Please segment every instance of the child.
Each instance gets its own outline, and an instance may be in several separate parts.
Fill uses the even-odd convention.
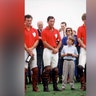
[[[63,47],[62,51],[61,52],[61,58],[62,56],[64,60],[63,65],[63,71],[62,84],[62,90],[65,90],[66,85],[67,81],[67,77],[69,73],[69,78],[70,80],[69,81],[71,89],[71,90],[75,90],[74,83],[74,76],[75,66],[74,61],[77,56],[78,58],[78,53],[76,47],[72,44],[74,44],[74,37],[70,36],[69,36],[67,41],[67,45]]]

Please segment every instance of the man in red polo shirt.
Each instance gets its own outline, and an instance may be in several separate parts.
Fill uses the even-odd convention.
[[[25,15],[25,31],[24,29],[25,33],[25,36],[24,34],[25,39],[24,37],[25,43],[24,41],[25,45],[24,43],[25,53],[25,61],[26,59],[28,56],[28,55],[32,56],[33,59],[31,63],[30,62],[30,67],[33,73],[32,76],[32,81],[33,91],[37,92],[38,91],[39,91],[37,86],[38,80],[38,70],[37,63],[37,59],[36,46],[37,48],[39,38],[37,30],[35,29],[31,26],[32,20],[33,19],[31,15]],[[28,68],[28,64],[26,62],[25,67],[26,70]]]
[[[81,90],[85,91],[83,90],[86,90],[86,83],[85,85],[86,79],[86,14],[85,12],[82,16],[82,21],[84,22],[83,25],[79,27],[77,33],[78,41],[80,45],[80,50],[79,61],[78,68],[78,72],[80,75],[81,89]]]
[[[42,81],[43,80],[44,91],[47,92],[49,91],[48,86],[48,80],[49,74],[51,70],[52,67],[52,74],[53,88],[54,91],[60,91],[57,86],[58,71],[57,65],[58,63],[58,52],[61,45],[61,38],[58,30],[54,28],[54,26],[55,18],[53,16],[49,16],[47,19],[48,26],[42,31],[41,36],[42,34],[42,39],[44,46],[43,56],[44,66],[44,70],[42,78],[43,77]]]

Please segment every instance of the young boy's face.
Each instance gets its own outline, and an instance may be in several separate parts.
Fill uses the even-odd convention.
[[[67,43],[69,45],[73,45],[73,41],[72,40],[68,38]]]

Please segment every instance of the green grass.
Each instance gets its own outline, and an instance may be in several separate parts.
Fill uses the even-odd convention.
[[[86,91],[81,91],[80,88],[80,83],[75,83],[75,86],[76,90],[72,90],[74,91],[70,90],[70,88],[69,84],[67,84],[66,89],[64,91],[56,92],[58,91],[53,91],[53,89],[52,84],[49,84],[49,88],[50,92],[43,92],[43,85],[41,84],[38,85],[38,87],[40,91],[41,92],[36,92],[32,91],[32,86],[31,85],[27,85],[27,89],[25,93],[25,96],[86,96]],[[61,90],[61,85],[59,82],[58,86]]]

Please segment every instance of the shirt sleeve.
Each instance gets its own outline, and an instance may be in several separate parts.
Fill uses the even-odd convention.
[[[77,37],[80,38],[81,38],[81,35],[80,26],[77,31]]]
[[[58,32],[58,41],[61,41],[61,37],[59,31]]]
[[[63,47],[61,51],[61,55],[63,55],[65,52],[65,48]]]
[[[46,41],[46,36],[45,31],[42,31],[41,35],[42,39],[42,41]]]
[[[76,46],[75,49],[74,47],[75,51],[74,53],[77,55],[78,55],[78,52]]]

